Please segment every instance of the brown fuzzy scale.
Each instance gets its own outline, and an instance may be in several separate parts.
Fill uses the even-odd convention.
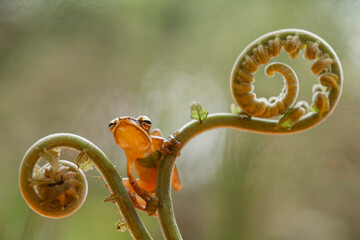
[[[288,35],[286,39],[284,48],[286,52],[290,54],[295,53],[299,49],[301,45],[301,41],[299,37],[297,36],[292,36]]]
[[[263,114],[264,119],[265,118],[269,118],[273,116],[271,114],[273,111],[273,105],[272,105],[268,103],[266,104],[266,108]]]
[[[281,51],[282,45],[281,41],[279,37],[277,37],[273,40],[270,40],[268,43],[268,55],[271,57],[275,57],[279,55]]]
[[[244,82],[243,81],[251,83],[254,81],[254,77],[253,74],[247,72],[241,69],[238,72],[236,79],[240,82]]]
[[[266,106],[266,102],[261,100],[260,101],[259,100],[255,110],[252,114],[257,117],[262,117],[265,111]]]
[[[278,106],[274,107],[272,106],[276,104],[271,104],[271,108],[270,115],[275,116],[279,115],[280,108],[281,109],[283,109],[278,107]]]
[[[337,91],[339,90],[338,81],[338,76],[336,74],[332,73],[325,73],[319,76],[319,80],[320,84],[326,87],[334,89]]]
[[[247,93],[253,90],[253,88],[254,88],[252,84],[247,82],[240,82],[237,84],[235,84],[234,89],[237,93],[241,94],[242,93]]]
[[[253,59],[248,56],[246,56],[244,62],[242,64],[242,69],[247,72],[252,73],[256,72],[258,69],[258,67],[256,63]]]
[[[330,70],[331,65],[333,62],[333,61],[328,54],[324,54],[312,65],[311,70],[313,74],[317,75],[321,74],[324,70]]]
[[[300,48],[301,47],[297,48],[298,49],[293,52],[289,54],[290,58],[294,60],[295,59],[297,58],[300,52]]]
[[[266,64],[269,62],[270,58],[267,52],[267,50],[265,46],[261,44],[258,47],[253,50],[253,54],[256,61],[259,65]]]
[[[316,92],[313,96],[313,103],[315,107],[319,110],[317,113],[320,118],[322,117],[323,113],[327,112],[328,111],[330,107],[329,104],[329,100],[327,96],[324,92]]]
[[[290,118],[288,119],[292,121],[292,123],[296,123],[305,113],[305,110],[303,108],[299,107],[296,107],[292,109],[291,112],[288,117]]]
[[[293,125],[300,120],[300,118],[306,114],[309,110],[309,106],[307,102],[303,101],[301,101],[297,103],[295,107],[294,107],[290,110],[289,114],[279,120],[279,122],[277,128],[281,126],[281,124],[287,122],[285,121],[290,121],[291,125]]]
[[[319,44],[314,42],[308,41],[306,42],[306,46],[305,55],[304,53],[305,58],[309,60],[313,60],[317,58],[321,53],[321,50],[319,48]]]
[[[250,102],[246,105],[247,112],[249,113],[253,113],[256,109],[258,105],[258,101],[254,101],[254,100]]]
[[[285,106],[283,102],[278,100],[276,103],[276,107],[278,110],[278,115],[283,113],[285,112],[287,108]]]
[[[244,94],[236,93],[235,91],[235,93],[238,97],[238,99],[239,103],[243,106],[245,106],[252,102],[255,98],[256,97],[254,93],[250,92],[252,93],[242,93]]]

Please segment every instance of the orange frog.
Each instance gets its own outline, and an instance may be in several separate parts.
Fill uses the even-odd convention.
[[[126,116],[113,119],[109,125],[109,129],[112,133],[115,141],[125,152],[127,160],[127,173],[128,179],[123,178],[123,183],[127,188],[132,201],[135,207],[146,212],[150,215],[156,215],[156,210],[160,205],[157,199],[154,195],[155,190],[157,173],[158,167],[157,167],[161,154],[174,154],[178,155],[178,151],[172,150],[180,147],[180,143],[173,138],[166,140],[159,129],[150,130],[152,124],[149,118],[145,116],[141,116],[136,119],[136,118]],[[181,189],[182,187],[177,168],[175,164],[172,176],[172,188],[177,191]],[[133,166],[135,166],[135,171],[138,175],[138,179],[136,179],[133,173]]]

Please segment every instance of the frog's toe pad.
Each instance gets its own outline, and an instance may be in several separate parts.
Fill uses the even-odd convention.
[[[177,141],[173,136],[170,136],[169,138],[164,141],[163,145],[161,150],[163,154],[167,154],[179,156],[180,154],[180,152],[181,142]]]

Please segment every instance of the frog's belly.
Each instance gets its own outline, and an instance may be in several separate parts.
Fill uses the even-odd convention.
[[[140,187],[150,192],[155,190],[156,180],[157,172],[157,168],[154,168],[144,167],[135,162],[135,170],[138,176],[139,180],[138,182]]]

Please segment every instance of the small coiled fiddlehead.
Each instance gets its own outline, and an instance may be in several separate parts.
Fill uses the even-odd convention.
[[[47,136],[41,139],[29,148],[24,157],[20,166],[19,177],[20,190],[26,202],[33,210],[41,215],[51,218],[60,218],[68,216],[72,214],[81,206],[85,199],[87,191],[87,183],[84,175],[77,165],[68,161],[63,160],[59,160],[59,152],[63,149],[70,149],[78,152],[77,163],[86,156],[95,166],[103,176],[112,195],[106,199],[117,204],[120,211],[123,216],[127,227],[132,235],[136,239],[152,239],[140,219],[131,201],[119,175],[111,162],[99,148],[89,141],[81,137],[71,134],[61,133]],[[39,162],[42,158],[47,162],[44,166],[40,167]]]
[[[86,199],[87,191],[87,182],[83,171],[77,167],[74,163],[64,160],[59,160],[60,152],[60,148],[53,148],[49,149],[43,148],[35,148],[35,150],[31,152],[28,151],[23,160],[20,170],[20,186],[21,192],[25,200],[34,211],[43,216],[51,218],[62,218],[70,215],[78,210]],[[41,159],[45,160],[47,163],[42,166],[38,165]]]

